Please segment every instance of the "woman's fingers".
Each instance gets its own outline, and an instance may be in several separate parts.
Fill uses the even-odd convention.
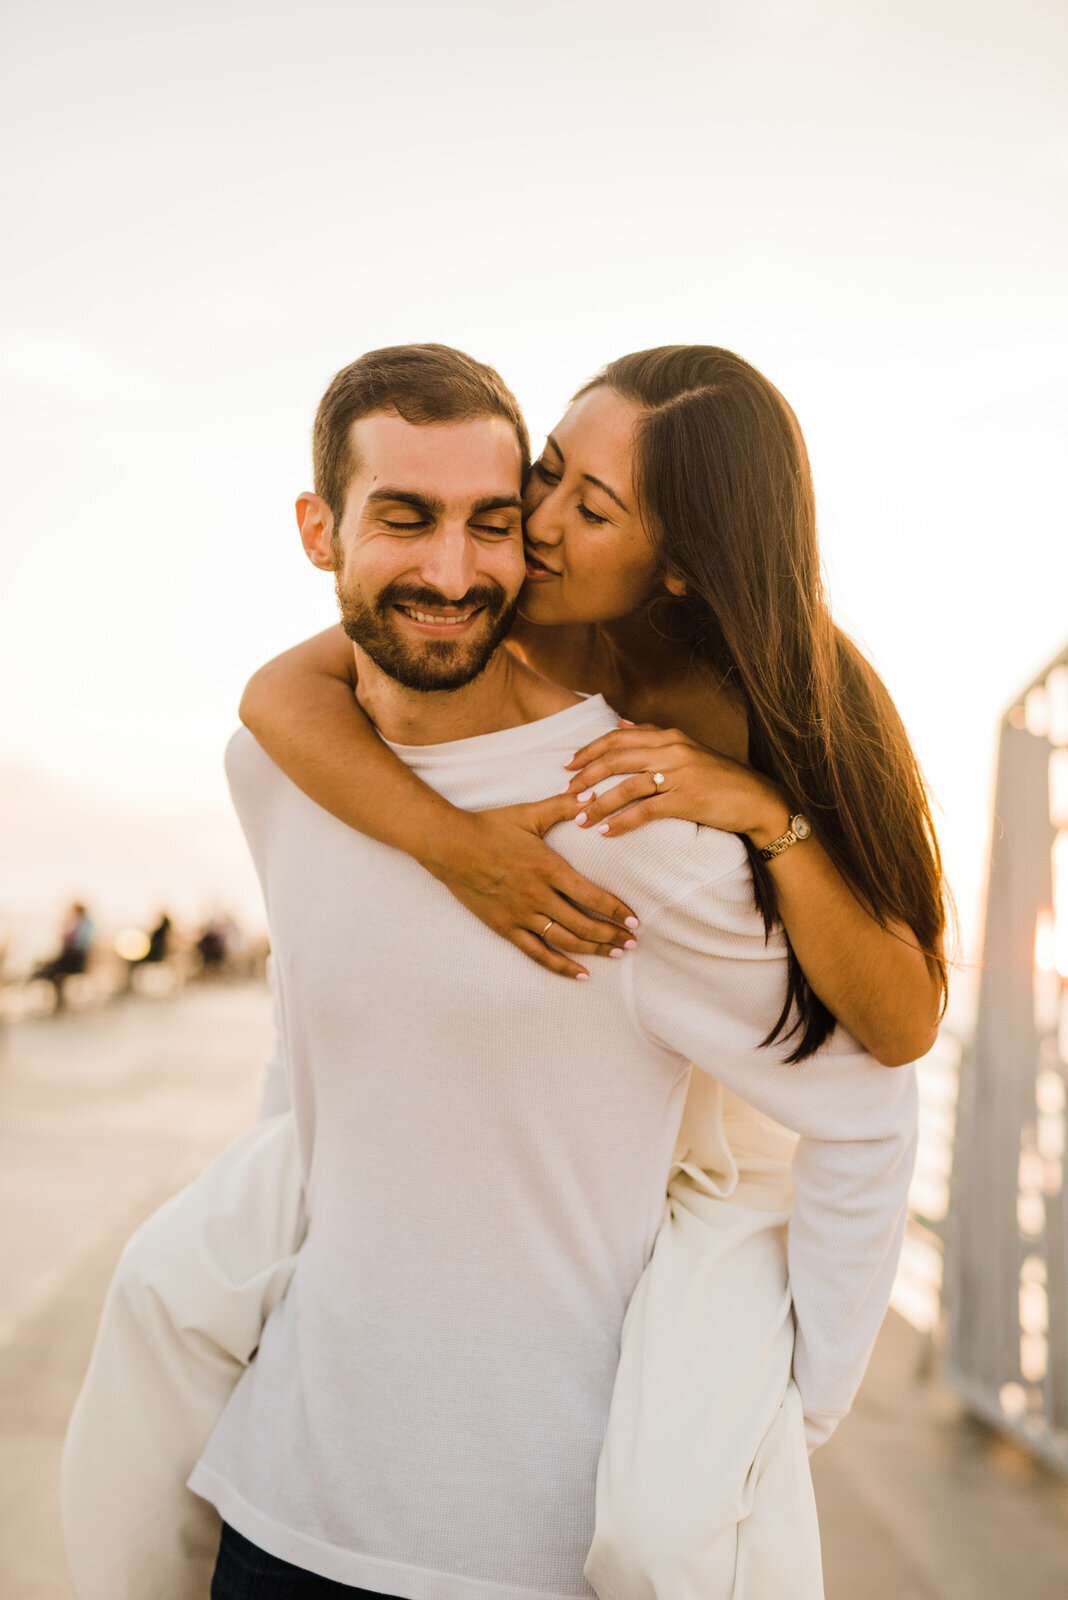
[[[456,897],[490,927],[548,970],[575,978],[585,970],[569,956],[617,956],[634,947],[638,920],[631,907],[614,894],[589,881],[546,843],[541,834],[556,822],[573,819],[579,807],[573,796],[557,795],[547,800],[477,814],[476,847],[461,858],[461,869],[440,876]],[[546,949],[556,946],[555,956],[546,955]]]
[[[655,787],[651,775],[644,771],[627,778],[609,788],[585,804],[578,817],[579,825],[587,829],[601,826],[605,819],[638,802],[656,797],[659,792]]]
[[[624,950],[636,948],[636,941],[633,935],[624,931],[608,942],[594,942],[572,931],[562,922],[554,919],[542,918],[537,929],[532,929],[542,941],[573,956],[594,957],[619,957]]]
[[[516,929],[511,937],[511,942],[532,960],[549,971],[568,978],[580,980],[589,980],[589,973],[585,968],[549,946],[535,935],[524,929]]]
[[[616,750],[632,748],[639,744],[645,745],[675,742],[684,737],[676,730],[666,730],[651,724],[633,724],[613,730],[583,747],[565,764],[565,770],[580,769],[603,755]]]
[[[630,832],[648,822],[675,815],[668,800],[660,796],[653,796],[627,808],[618,815],[614,816],[598,825],[601,832],[608,837],[618,837]]]
[[[516,866],[507,874],[508,898],[501,907],[509,906],[518,923],[538,933],[535,923],[538,914],[552,919],[576,939],[585,942],[583,954],[607,954],[609,946],[623,947],[637,925],[637,919],[629,906],[612,893],[590,882],[545,843],[540,836],[557,822],[573,820],[580,807],[574,796],[560,795],[509,809],[509,820],[537,838],[536,857],[525,863],[522,871]],[[499,931],[503,931],[503,919],[495,919]]]
[[[609,956],[613,951],[633,948],[635,929],[590,917],[581,909],[562,896],[555,896],[543,912],[540,908],[535,919],[529,925],[538,935],[569,950],[586,955]],[[552,926],[546,929],[546,924],[551,921]]]
[[[580,808],[574,796],[562,795],[508,809],[508,818],[539,841],[530,845],[520,868],[517,862],[502,880],[509,892],[502,902],[514,912],[522,904],[526,911],[515,920],[531,926],[530,918],[538,912],[553,916],[577,935],[597,944],[616,941],[621,929],[631,931],[639,924],[633,909],[613,893],[588,880],[540,838],[541,824],[548,820],[573,820]]]
[[[644,746],[639,748],[610,752],[592,761],[571,780],[569,798],[585,797],[586,792],[607,778],[621,774],[634,775],[646,774],[645,781],[649,792],[653,790],[653,779],[647,774],[659,770],[666,776],[672,764],[677,763],[677,756],[668,749]]]
[[[559,865],[551,880],[552,888],[559,897],[557,920],[563,920],[571,931],[594,942],[603,942],[616,936],[624,929],[624,939],[638,927],[638,918],[630,907],[613,894],[592,883],[560,858]],[[546,911],[547,916],[553,914],[551,905]]]
[[[620,958],[624,957],[624,947],[592,943],[574,935],[560,922],[554,919],[546,919],[538,932],[527,929],[515,929],[511,937],[513,943],[539,965],[559,975],[579,980],[588,979],[589,971],[571,956],[599,956],[610,955]],[[631,934],[626,941],[626,950],[633,949],[637,943]]]
[[[578,808],[575,795],[569,791],[538,801],[525,803],[514,808],[514,821],[539,837],[543,837],[550,828],[562,822],[572,820]]]

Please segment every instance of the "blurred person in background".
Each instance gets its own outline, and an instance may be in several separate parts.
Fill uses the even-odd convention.
[[[173,924],[168,912],[160,911],[150,932],[132,929],[117,940],[117,949],[124,964],[121,994],[131,994],[134,989],[136,975],[141,972],[161,973],[173,952],[172,934]]]
[[[147,946],[141,955],[127,958],[131,973],[135,968],[147,966],[157,966],[165,963],[171,953],[172,920],[166,910],[158,914],[157,920],[147,937]]]
[[[171,950],[172,921],[167,911],[159,913],[158,919],[149,936],[149,947],[142,961],[147,964],[159,964],[167,960]]]
[[[63,1007],[65,983],[70,977],[83,975],[87,970],[96,934],[95,925],[85,904],[79,901],[72,903],[63,922],[58,953],[33,971],[30,979],[49,981],[55,989],[57,1011]]]
[[[225,926],[213,917],[204,926],[195,943],[195,947],[200,958],[202,974],[208,976],[215,976],[221,973],[227,960],[228,948]]]

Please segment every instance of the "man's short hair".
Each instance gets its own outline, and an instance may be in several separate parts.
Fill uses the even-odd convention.
[[[319,403],[313,430],[314,491],[328,504],[336,524],[342,517],[348,486],[358,465],[350,440],[351,424],[369,415],[392,411],[414,426],[464,421],[483,416],[501,416],[513,426],[521,448],[524,482],[530,463],[529,435],[518,402],[495,370],[452,348],[434,343],[388,347],[366,353],[336,374]]]

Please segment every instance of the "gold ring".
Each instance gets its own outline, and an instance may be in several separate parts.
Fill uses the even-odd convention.
[[[553,919],[549,919],[541,933],[539,938],[545,939],[549,929],[553,924]]]
[[[662,773],[648,769],[644,769],[654,782],[655,793],[659,794],[665,779]]]

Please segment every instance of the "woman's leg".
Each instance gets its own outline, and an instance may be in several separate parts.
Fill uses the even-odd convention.
[[[145,1222],[123,1252],[106,1300],[88,1372],[71,1418],[63,1454],[61,1491],[64,1539],[75,1600],[206,1600],[219,1537],[219,1516],[184,1485],[234,1387],[259,1343],[263,1324],[287,1287],[305,1228],[299,1155],[293,1118],[287,1113],[260,1124],[225,1151],[204,1173]]]
[[[595,1535],[584,1572],[602,1600],[823,1600],[819,1541],[799,1397],[791,1379],[794,1323],[786,1267],[785,1228],[792,1208],[789,1159],[793,1140],[732,1101],[725,1137],[718,1087],[706,1079],[700,1162],[674,1175],[653,1254],[628,1307],[607,1431],[598,1468]]]

